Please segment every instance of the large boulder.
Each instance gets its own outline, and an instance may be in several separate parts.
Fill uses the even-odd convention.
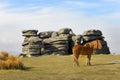
[[[44,48],[42,50],[42,54],[50,54],[54,53],[59,54],[60,53],[61,54],[68,54],[69,45],[68,47],[69,43],[68,45],[68,38],[64,37],[60,38],[62,37],[57,37],[55,38],[48,38],[43,40]],[[63,53],[63,52],[64,52],[65,53]],[[58,52],[58,53],[57,53],[57,52]]]
[[[61,34],[68,34],[72,31],[71,28],[62,28],[60,29],[59,29],[58,33]]]
[[[99,30],[91,29],[92,30],[87,30],[82,33],[83,36],[93,36],[91,35],[96,36],[101,36],[102,34],[103,33]]]
[[[23,32],[22,30],[23,36],[27,37],[26,36],[30,37],[28,36],[36,36],[38,31],[39,30],[23,30]]]
[[[25,36],[24,41],[22,44],[23,48],[22,46],[22,53],[20,54],[21,56],[26,55],[24,56],[30,55],[28,56],[33,55],[40,55],[41,53],[41,48],[43,47],[42,44],[42,39],[39,38],[38,33],[37,35],[38,30],[24,30],[22,31],[24,38]]]
[[[85,41],[91,41],[97,39],[103,39],[105,37],[102,36],[102,32],[99,30],[91,29],[93,30],[87,30],[82,33],[83,39]]]
[[[83,43],[84,44],[87,42],[92,41],[98,39],[101,41],[102,47],[101,49],[95,49],[94,52],[96,54],[110,54],[110,51],[108,45],[107,47],[107,42],[105,41],[103,36],[102,31],[93,29],[91,30],[87,30],[82,33]]]
[[[46,32],[41,32],[37,35],[39,35],[39,37],[43,39],[52,37],[56,35],[57,37],[57,33],[54,31],[44,31]],[[56,34],[55,35],[55,33],[56,33]]]

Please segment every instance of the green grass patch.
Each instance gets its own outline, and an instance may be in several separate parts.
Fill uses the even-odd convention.
[[[22,61],[27,68],[25,69],[27,70],[0,70],[0,80],[119,80],[120,78],[119,73],[120,75],[120,56],[118,55],[93,55],[91,60],[92,66],[85,66],[86,58],[85,56],[80,56],[79,60],[80,66],[81,67],[73,67],[73,57],[71,56],[63,56],[51,55],[49,56],[44,56],[28,58],[22,58]]]

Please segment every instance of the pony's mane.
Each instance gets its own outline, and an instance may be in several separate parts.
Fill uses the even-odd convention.
[[[92,47],[95,49],[97,49],[95,48],[101,49],[102,47],[100,40],[96,39],[96,40],[91,41],[84,44],[83,46]]]

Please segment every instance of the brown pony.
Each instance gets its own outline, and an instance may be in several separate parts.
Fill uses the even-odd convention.
[[[96,40],[89,42],[85,43],[84,45],[76,44],[76,41],[75,44],[72,49],[74,61],[77,65],[78,66],[79,66],[79,62],[78,61],[79,55],[87,55],[86,65],[91,65],[90,60],[91,60],[91,56],[93,52],[94,49],[101,49],[102,47],[100,40],[96,39],[98,40]]]

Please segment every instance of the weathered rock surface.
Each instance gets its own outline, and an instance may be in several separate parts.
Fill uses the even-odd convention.
[[[99,39],[101,42],[103,47],[101,48],[103,49],[97,50],[98,49],[94,50],[95,55],[96,54],[108,54],[110,53],[109,48],[107,45],[107,43],[104,39],[102,32],[99,30],[88,30],[82,33],[84,34],[80,35],[77,35],[77,36],[73,33],[72,29],[68,28],[63,28],[58,31],[59,32],[53,31],[47,31],[38,33],[38,30],[23,30],[22,32],[24,37],[25,37],[23,42],[22,45],[23,46],[22,50],[22,54],[27,56],[28,54],[28,56],[32,55],[36,55],[53,54],[62,54],[60,55],[68,54],[72,54],[72,48],[74,44],[74,42],[77,38],[78,43],[81,44],[81,40],[83,43],[87,42],[97,39]],[[82,40],[83,38],[83,42]]]
[[[102,49],[98,49],[94,50],[94,53],[97,54],[110,54],[109,47],[108,48],[107,43],[104,39],[102,32],[100,30],[96,30],[95,29],[91,30],[88,30],[83,32],[82,37],[83,35],[83,42],[88,42],[93,40],[98,39],[100,40],[102,45]]]
[[[30,56],[31,55],[40,55],[41,54],[42,40],[42,38],[41,40],[37,34],[38,30],[24,30],[22,31],[24,38],[25,36],[24,41],[22,44],[23,48],[22,46],[22,53],[20,55]]]

